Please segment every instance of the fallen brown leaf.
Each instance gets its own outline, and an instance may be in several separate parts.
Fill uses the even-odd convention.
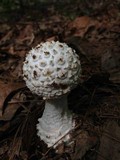
[[[97,141],[97,137],[93,136],[89,136],[89,134],[87,132],[83,131],[81,131],[81,132],[77,137],[76,143],[74,156],[73,156],[72,160],[82,159],[82,158],[86,153],[86,152],[92,148],[92,147],[96,145]]]
[[[18,37],[16,39],[16,43],[20,45],[22,44],[27,46],[31,45],[35,37],[34,36],[34,31],[32,25],[26,25],[24,29],[20,31],[20,33]]]
[[[13,142],[11,147],[9,151],[9,160],[13,160],[15,157],[20,155],[20,150],[22,142],[22,137],[16,137]]]
[[[85,33],[87,32],[90,27],[95,26],[97,22],[91,18],[87,16],[81,16],[83,17],[78,17],[73,21],[69,23],[71,24],[68,24],[68,28],[72,31],[73,29],[74,33],[74,36],[84,37]]]
[[[0,126],[0,133],[3,132],[4,133],[10,126],[10,122],[6,122],[5,124]]]
[[[66,153],[70,153],[71,155],[71,159],[74,160],[82,159],[83,157],[84,155],[85,157],[86,152],[96,145],[98,140],[96,136],[90,136],[87,131],[81,130],[77,131],[76,132],[75,130],[74,135],[71,139],[70,142],[69,142],[66,144],[63,143],[57,146],[57,153],[61,154],[65,152]]]
[[[103,160],[103,158],[104,156],[104,159],[115,160],[119,160],[120,158],[120,151],[119,153],[120,145],[120,127],[117,123],[117,122],[113,120],[109,121],[111,120],[108,121],[104,124],[102,136],[100,142],[100,147],[98,153],[99,153],[97,159],[98,160]]]
[[[0,147],[0,155],[5,154],[8,150],[9,148],[7,144],[6,143],[4,144]]]
[[[13,35],[13,30],[11,30],[7,32],[0,40],[0,45],[4,45],[6,43],[10,43],[11,39]]]
[[[6,32],[9,30],[10,30],[11,26],[5,23],[1,24],[0,25],[0,33],[4,34]]]
[[[119,52],[112,53],[111,51],[108,51],[104,53],[101,57],[101,68],[106,71],[110,73],[110,80],[115,83],[120,83],[120,65],[119,60],[120,62],[120,57]]]
[[[12,97],[13,99],[12,93],[18,90],[19,89],[23,88],[25,85],[22,83],[13,83],[15,82],[6,83],[2,81],[0,81],[0,120],[10,120],[12,118],[19,107],[20,106],[16,103],[17,104],[8,104],[8,102]],[[18,93],[16,97],[20,99],[19,100],[22,98]],[[3,112],[4,110],[4,114],[2,114]],[[11,97],[10,95],[11,93]],[[9,99],[8,97],[9,95]]]

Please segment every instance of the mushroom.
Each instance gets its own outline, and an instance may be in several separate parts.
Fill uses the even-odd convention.
[[[79,82],[81,71],[81,67],[79,57],[76,53],[74,49],[70,48],[67,44],[59,42],[60,41],[50,41],[52,42],[48,42],[42,43],[38,45],[29,52],[26,57],[25,61],[23,65],[23,77],[25,81],[28,88],[34,93],[40,96],[42,96],[45,101],[45,108],[42,117],[38,119],[39,123],[37,125],[37,131],[38,129],[37,135],[49,146],[47,147],[56,146],[57,142],[61,143],[62,141],[65,142],[70,138],[69,132],[73,130],[75,126],[75,123],[73,119],[73,115],[71,111],[68,109],[67,96],[68,94]]]

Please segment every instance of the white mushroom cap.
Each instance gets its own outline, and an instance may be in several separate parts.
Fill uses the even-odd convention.
[[[49,99],[56,98],[67,93],[76,86],[79,82],[79,78],[81,71],[81,67],[80,63],[79,58],[74,49],[70,48],[67,44],[59,42],[52,41],[50,42],[41,43],[30,51],[26,57],[23,67],[23,76],[27,86],[32,92],[43,97],[45,99]]]

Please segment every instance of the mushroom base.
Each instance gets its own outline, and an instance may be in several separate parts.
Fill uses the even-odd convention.
[[[41,139],[42,140],[48,145],[48,147],[54,146],[55,147],[59,144],[64,141],[64,142],[68,140],[70,138],[69,134],[66,136],[65,136],[68,132],[74,128],[75,124],[73,120],[73,116],[71,112],[69,111],[67,101],[67,96],[65,96],[60,98],[49,100],[47,100],[45,106],[45,110],[44,110],[42,118],[40,118],[38,119],[39,123],[38,122],[37,127],[38,132],[37,134]]]

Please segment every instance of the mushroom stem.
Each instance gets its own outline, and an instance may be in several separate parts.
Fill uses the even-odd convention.
[[[38,136],[40,136],[41,140],[43,140],[48,146],[49,147],[53,146],[53,145],[57,142],[63,137],[65,137],[59,142],[63,141],[67,141],[69,139],[69,135],[65,136],[68,132],[74,128],[73,116],[69,109],[68,110],[67,95],[66,95],[60,98],[47,100],[45,106],[45,110],[44,110],[42,118],[40,118],[38,119],[39,123],[37,125],[38,132]]]

